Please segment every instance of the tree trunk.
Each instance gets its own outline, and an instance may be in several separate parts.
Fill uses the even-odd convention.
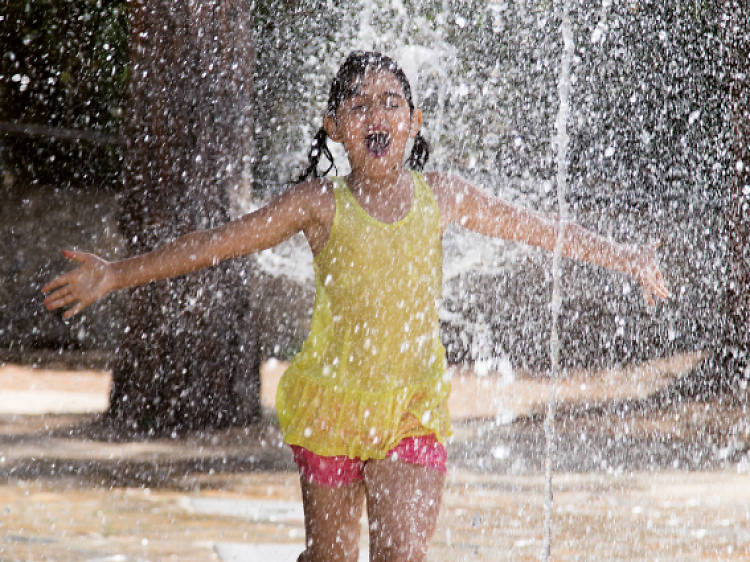
[[[250,185],[247,177],[252,134],[251,94],[254,56],[251,1],[214,0],[178,2],[167,0],[141,0],[131,3],[130,55],[131,79],[126,124],[125,188],[119,224],[131,254],[142,253],[188,231],[213,227],[228,220],[230,192]],[[243,282],[247,263],[237,260],[184,277],[135,289],[130,294],[126,321],[115,363],[109,418],[137,433],[160,434],[246,423],[259,417],[259,361],[257,332],[249,311],[247,290]]]

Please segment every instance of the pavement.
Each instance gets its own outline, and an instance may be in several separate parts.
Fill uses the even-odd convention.
[[[12,365],[0,366],[0,561],[269,561],[294,561],[303,547],[304,533],[298,478],[270,407],[275,383],[284,364],[268,363],[263,370],[264,422],[253,428],[238,428],[181,438],[131,442],[104,439],[97,431],[97,413],[105,409],[110,374],[98,371],[48,371]],[[569,414],[557,429],[566,449],[559,457],[579,458],[574,470],[560,469],[553,476],[552,560],[750,560],[750,436],[745,409],[713,404],[647,415],[625,414],[618,410],[592,419],[588,405],[612,403],[647,395],[683,374],[700,357],[682,356],[611,371],[571,373],[558,387],[559,409]],[[543,547],[544,477],[539,460],[541,417],[550,387],[525,373],[478,376],[468,368],[454,371],[453,413],[455,434],[449,446],[449,471],[441,513],[429,560],[539,560]],[[593,469],[579,468],[615,435],[629,434],[626,459]],[[360,560],[367,560],[366,521],[362,520]],[[699,471],[685,468],[697,453],[704,455]],[[581,405],[589,415],[580,418],[569,413]],[[642,460],[650,455],[659,461],[650,465]],[[582,442],[594,444],[579,454]]]

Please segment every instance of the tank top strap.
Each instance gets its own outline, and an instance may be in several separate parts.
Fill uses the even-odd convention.
[[[424,199],[423,204],[428,204],[432,206],[437,210],[439,216],[439,208],[437,204],[437,200],[432,190],[423,174],[419,171],[411,170],[411,174],[413,178],[414,186],[415,203],[417,200],[417,196]]]

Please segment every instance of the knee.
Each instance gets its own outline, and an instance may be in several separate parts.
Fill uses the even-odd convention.
[[[308,540],[305,551],[301,553],[296,562],[357,562],[359,554],[359,547],[356,541],[350,541],[336,540],[328,542]]]
[[[414,529],[395,529],[387,530],[378,528],[377,521],[370,525],[370,553],[371,559],[380,562],[420,562],[426,560],[429,536],[427,532],[420,532]]]
[[[397,544],[379,544],[373,549],[372,545],[370,554],[371,560],[378,562],[422,562],[426,560],[427,553],[425,548],[421,545]]]

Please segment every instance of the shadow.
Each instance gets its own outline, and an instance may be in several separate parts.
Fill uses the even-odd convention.
[[[156,438],[145,435],[124,435],[103,416],[81,415],[49,416],[4,416],[0,418],[0,477],[9,480],[35,480],[42,479],[69,480],[82,487],[143,487],[185,491],[201,489],[217,489],[223,486],[222,475],[262,471],[279,472],[296,470],[289,449],[283,444],[277,422],[272,413],[265,411],[260,422],[251,426],[211,431],[195,431],[171,438]]]
[[[721,470],[750,461],[750,427],[746,402],[728,394],[718,394],[698,399],[683,391],[684,382],[679,381],[645,397],[595,402],[558,404],[555,413],[553,451],[553,467],[556,472],[604,472],[611,473],[639,471],[678,470],[696,471]],[[509,424],[486,418],[474,418],[455,425],[457,438],[449,450],[449,462],[466,469],[505,474],[540,473],[544,471],[546,455],[545,411],[541,409],[515,419]]]

